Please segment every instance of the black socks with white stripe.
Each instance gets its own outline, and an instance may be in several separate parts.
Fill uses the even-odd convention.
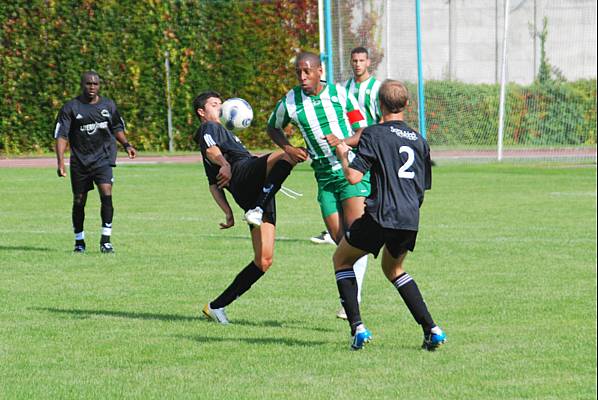
[[[403,300],[407,306],[416,322],[420,324],[425,334],[429,334],[431,330],[435,325],[435,324],[429,312],[417,285],[410,275],[405,272],[395,279],[392,283],[397,289]]]
[[[351,330],[351,335],[355,334],[356,327],[362,324],[357,296],[358,291],[357,282],[353,268],[347,268],[349,269],[339,270],[335,272],[336,280],[342,306],[344,307]]]

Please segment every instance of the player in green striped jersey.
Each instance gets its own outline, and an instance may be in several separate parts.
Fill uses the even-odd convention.
[[[370,194],[369,176],[362,184],[352,185],[345,180],[340,162],[335,153],[335,146],[342,141],[353,148],[357,146],[361,132],[367,123],[355,97],[349,93],[343,86],[330,84],[321,81],[322,68],[319,56],[313,53],[305,52],[297,56],[295,67],[299,85],[290,90],[277,104],[268,122],[268,133],[275,143],[283,149],[294,160],[298,162],[305,160],[306,155],[302,149],[291,145],[282,130],[290,123],[298,127],[304,139],[318,186],[318,200],[323,218],[327,228],[336,243],[340,242],[345,230],[364,213],[364,199]],[[359,262],[367,263],[367,257]]]
[[[381,83],[374,76],[370,75],[369,69],[371,62],[367,48],[362,47],[355,47],[350,54],[351,58],[350,61],[353,72],[353,77],[343,83],[344,88],[357,99],[360,109],[364,112],[368,126],[376,124],[380,121],[381,117],[378,94]],[[359,262],[354,265],[355,274],[357,279],[358,291],[358,299],[361,300],[361,290],[367,265],[365,262]],[[337,314],[339,318],[346,319],[346,312],[341,308]],[[313,243],[328,232],[322,232],[321,236],[311,237]],[[325,243],[324,239],[319,242]]]
[[[351,65],[354,77],[344,82],[344,86],[349,92],[355,96],[358,101],[360,107],[365,113],[367,121],[367,125],[370,126],[379,122],[381,118],[380,105],[379,107],[378,94],[381,83],[373,76],[369,74],[369,69],[371,62],[367,48],[362,47],[356,47],[351,52]]]

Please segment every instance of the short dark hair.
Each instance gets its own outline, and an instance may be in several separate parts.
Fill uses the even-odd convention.
[[[359,46],[360,47],[353,48],[351,51],[350,55],[351,57],[355,54],[359,53],[360,54],[365,53],[367,58],[369,58],[369,53],[367,49],[365,47]]]
[[[204,109],[206,103],[209,98],[217,98],[221,100],[222,102],[222,98],[221,95],[217,92],[212,90],[208,90],[201,93],[194,99],[192,104],[193,106],[193,111],[195,115],[197,113],[197,109]]]
[[[381,85],[378,96],[381,106],[387,111],[393,113],[398,113],[403,111],[409,99],[409,92],[406,86],[400,81],[390,79],[386,79]]]
[[[81,77],[80,81],[82,85],[86,80],[86,77],[89,76],[94,76],[98,77],[98,80],[100,80],[100,76],[99,75],[96,71],[92,70],[86,70],[88,71],[84,71],[81,75]]]
[[[296,57],[295,66],[296,66],[301,62],[307,60],[314,62],[314,66],[321,66],[321,61],[320,57],[316,54],[311,52],[300,52]]]

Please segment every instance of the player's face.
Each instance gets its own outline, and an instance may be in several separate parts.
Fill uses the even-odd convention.
[[[296,74],[299,84],[304,92],[309,95],[317,94],[321,88],[320,80],[322,73],[322,69],[321,65],[312,65],[313,63],[309,60],[304,60],[296,64]]]
[[[99,93],[100,85],[100,81],[98,76],[94,75],[85,75],[83,80],[81,84],[83,96],[90,102],[97,100]]]
[[[219,122],[221,112],[222,102],[219,98],[215,97],[210,97],[206,102],[204,108],[198,110],[199,115],[203,120],[208,121]]]
[[[366,54],[367,53],[354,53],[351,57],[351,65],[355,77],[360,77],[368,73],[368,69],[370,65],[370,60]]]

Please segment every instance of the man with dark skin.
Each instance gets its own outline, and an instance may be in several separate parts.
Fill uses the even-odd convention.
[[[318,187],[318,199],[323,219],[328,231],[337,244],[342,239],[344,230],[364,213],[364,199],[370,194],[369,174],[358,184],[350,184],[343,175],[340,161],[335,154],[335,146],[344,143],[352,147],[357,147],[361,133],[366,124],[366,120],[359,107],[357,99],[343,87],[321,81],[323,70],[318,54],[303,52],[296,55],[295,70],[298,85],[287,92],[277,104],[269,120],[267,132],[274,142],[286,152],[292,160],[303,161],[307,157],[304,150],[291,145],[282,130],[290,123],[298,127],[305,141]],[[364,270],[367,263],[367,255],[356,262],[358,268]],[[344,317],[344,310],[339,310],[339,318]]]
[[[100,76],[94,71],[85,71],[81,77],[81,94],[63,105],[58,115],[54,132],[57,161],[57,177],[67,177],[64,155],[68,143],[70,146],[70,174],[73,196],[72,219],[75,236],[74,252],[83,254],[86,250],[84,230],[85,208],[88,190],[92,190],[95,182],[99,192],[101,204],[102,234],[100,241],[100,252],[105,253],[113,253],[114,249],[111,242],[112,221],[114,210],[112,203],[113,168],[116,161],[116,140],[122,145],[130,158],[135,158],[137,153],[134,147],[128,143],[124,132],[125,126],[113,100],[99,95],[100,87]]]

